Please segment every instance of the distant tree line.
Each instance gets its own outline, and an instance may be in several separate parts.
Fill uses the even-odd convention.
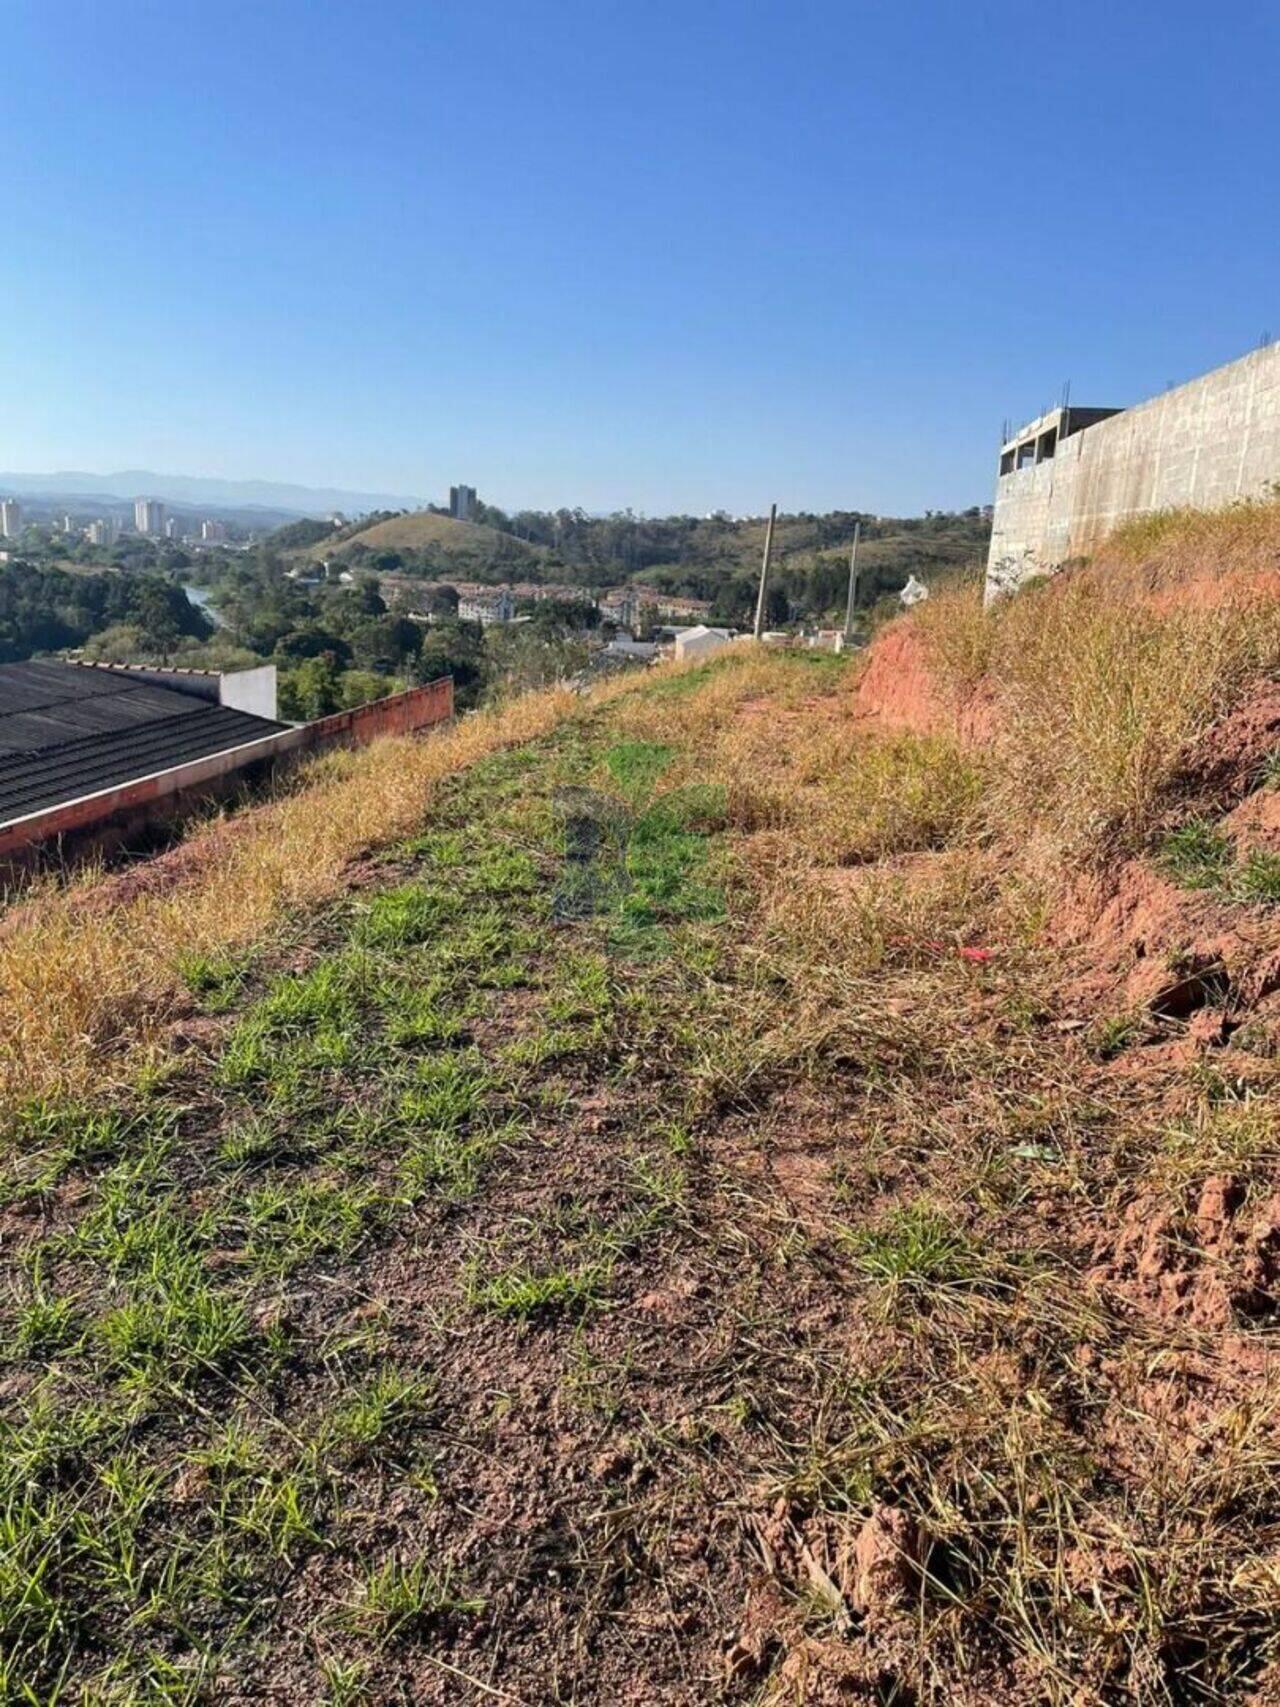
[[[38,653],[79,647],[94,635],[114,625],[127,625],[145,637],[148,646],[158,652],[174,650],[184,641],[205,642],[214,631],[211,623],[170,579],[150,571],[133,575],[81,574],[21,561],[0,566],[0,662],[20,661]]]

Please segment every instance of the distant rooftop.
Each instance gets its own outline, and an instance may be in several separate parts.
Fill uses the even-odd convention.
[[[45,660],[0,666],[0,824],[281,732],[285,725],[220,705],[207,697],[151,681],[131,670]]]

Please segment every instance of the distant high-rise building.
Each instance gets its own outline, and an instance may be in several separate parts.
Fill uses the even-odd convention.
[[[87,537],[90,544],[96,547],[110,546],[114,542],[116,535],[116,525],[112,519],[99,518],[90,523],[87,530]]]
[[[134,510],[136,531],[140,534],[152,537],[160,537],[164,534],[165,507],[162,502],[139,497],[135,502]]]
[[[165,521],[163,531],[165,539],[176,540],[180,537],[180,524],[177,518],[169,515]]]
[[[451,516],[459,520],[469,520],[477,500],[477,493],[475,488],[465,485],[455,485],[450,487],[450,502],[449,507]]]
[[[9,539],[18,537],[22,528],[22,512],[20,503],[14,499],[0,501],[0,536]]]
[[[213,519],[206,519],[201,524],[201,537],[202,541],[214,543],[225,541],[227,534],[226,526],[220,521]]]

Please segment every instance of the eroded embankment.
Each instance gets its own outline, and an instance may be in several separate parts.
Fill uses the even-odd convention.
[[[1141,1031],[1146,1018],[1193,1020],[1192,1033],[1220,1039],[1250,1020],[1270,1027],[1279,946],[1267,908],[1280,882],[1280,798],[1271,787],[1280,739],[1280,588],[1269,543],[1251,568],[1243,556],[1240,517],[1194,518],[1192,531],[1202,555],[1215,524],[1229,541],[1220,557],[1189,556],[1181,532],[1165,534],[1161,554],[1137,556],[1123,538],[1095,563],[987,612],[971,596],[952,596],[891,624],[874,643],[857,687],[856,707],[874,727],[953,741],[957,763],[974,763],[985,772],[985,807],[974,833],[1042,892],[1041,938],[1060,956],[1063,1003],[1077,1015],[1103,1006]],[[1274,517],[1266,507],[1245,518],[1271,542]]]

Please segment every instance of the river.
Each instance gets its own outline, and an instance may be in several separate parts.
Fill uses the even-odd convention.
[[[182,589],[191,603],[198,607],[209,619],[217,625],[222,625],[223,620],[219,613],[210,603],[210,595],[209,590],[189,585],[183,585]]]

